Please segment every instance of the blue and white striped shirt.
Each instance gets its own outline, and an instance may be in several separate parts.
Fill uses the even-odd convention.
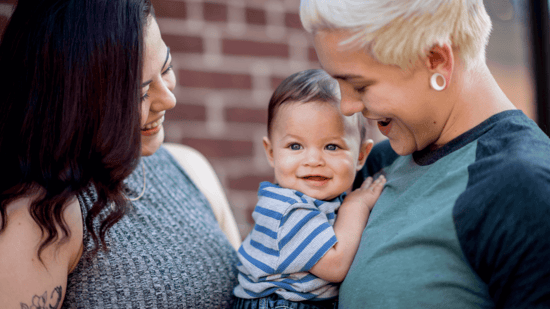
[[[293,301],[314,300],[323,300],[335,297],[338,293],[338,285],[319,278],[308,272],[330,248],[338,243],[332,226],[336,217],[335,211],[341,204],[344,194],[330,201],[317,200],[295,190],[287,189],[268,182],[261,182],[258,194],[258,202],[252,215],[255,222],[255,226],[238,250],[240,262],[237,267],[239,271],[239,285],[234,289],[234,293],[237,297],[250,299],[263,297],[276,293],[285,299]]]

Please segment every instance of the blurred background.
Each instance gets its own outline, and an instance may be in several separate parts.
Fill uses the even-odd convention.
[[[256,191],[260,182],[273,179],[272,168],[267,164],[261,138],[266,135],[267,105],[272,92],[283,79],[294,72],[319,67],[311,38],[302,28],[299,16],[299,0],[152,0],[164,41],[171,48],[174,69],[178,84],[175,90],[178,105],[166,114],[165,129],[167,142],[182,143],[196,148],[208,158],[224,187],[236,218],[242,237],[246,236],[253,224],[251,214],[256,202]],[[497,81],[513,103],[542,127],[546,127],[547,96],[540,91],[548,88],[548,58],[548,0],[484,0],[493,22],[493,30],[487,51],[488,64]],[[4,29],[17,0],[0,0],[0,32]],[[382,138],[375,126],[368,133],[376,142]]]

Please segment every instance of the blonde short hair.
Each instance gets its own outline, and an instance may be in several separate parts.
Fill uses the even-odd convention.
[[[346,45],[351,45],[367,49],[374,58],[383,64],[396,65],[404,69],[410,68],[419,57],[425,57],[431,48],[437,44],[441,46],[446,43],[459,50],[459,54],[468,70],[485,61],[485,50],[492,26],[491,21],[486,11],[482,0],[337,0],[301,0],[300,15],[304,28],[311,33],[322,30],[346,29],[350,31],[350,38],[341,44]]]

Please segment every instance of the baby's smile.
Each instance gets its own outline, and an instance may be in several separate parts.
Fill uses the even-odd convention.
[[[330,178],[324,176],[318,175],[311,175],[309,176],[299,177],[306,180],[320,181],[329,180]]]

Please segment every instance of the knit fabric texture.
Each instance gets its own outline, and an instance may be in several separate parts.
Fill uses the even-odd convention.
[[[233,302],[232,289],[237,283],[237,272],[235,266],[238,260],[236,253],[221,230],[207,201],[168,152],[161,147],[153,156],[141,158],[146,177],[146,192],[140,199],[132,202],[133,209],[110,229],[106,240],[109,248],[107,252],[101,251],[95,256],[91,256],[93,241],[84,227],[84,253],[76,269],[69,276],[66,296],[62,308],[229,308]],[[125,182],[133,192],[130,196],[137,196],[143,189],[143,169],[138,166]],[[78,196],[84,218],[95,200],[95,191],[90,190]]]

